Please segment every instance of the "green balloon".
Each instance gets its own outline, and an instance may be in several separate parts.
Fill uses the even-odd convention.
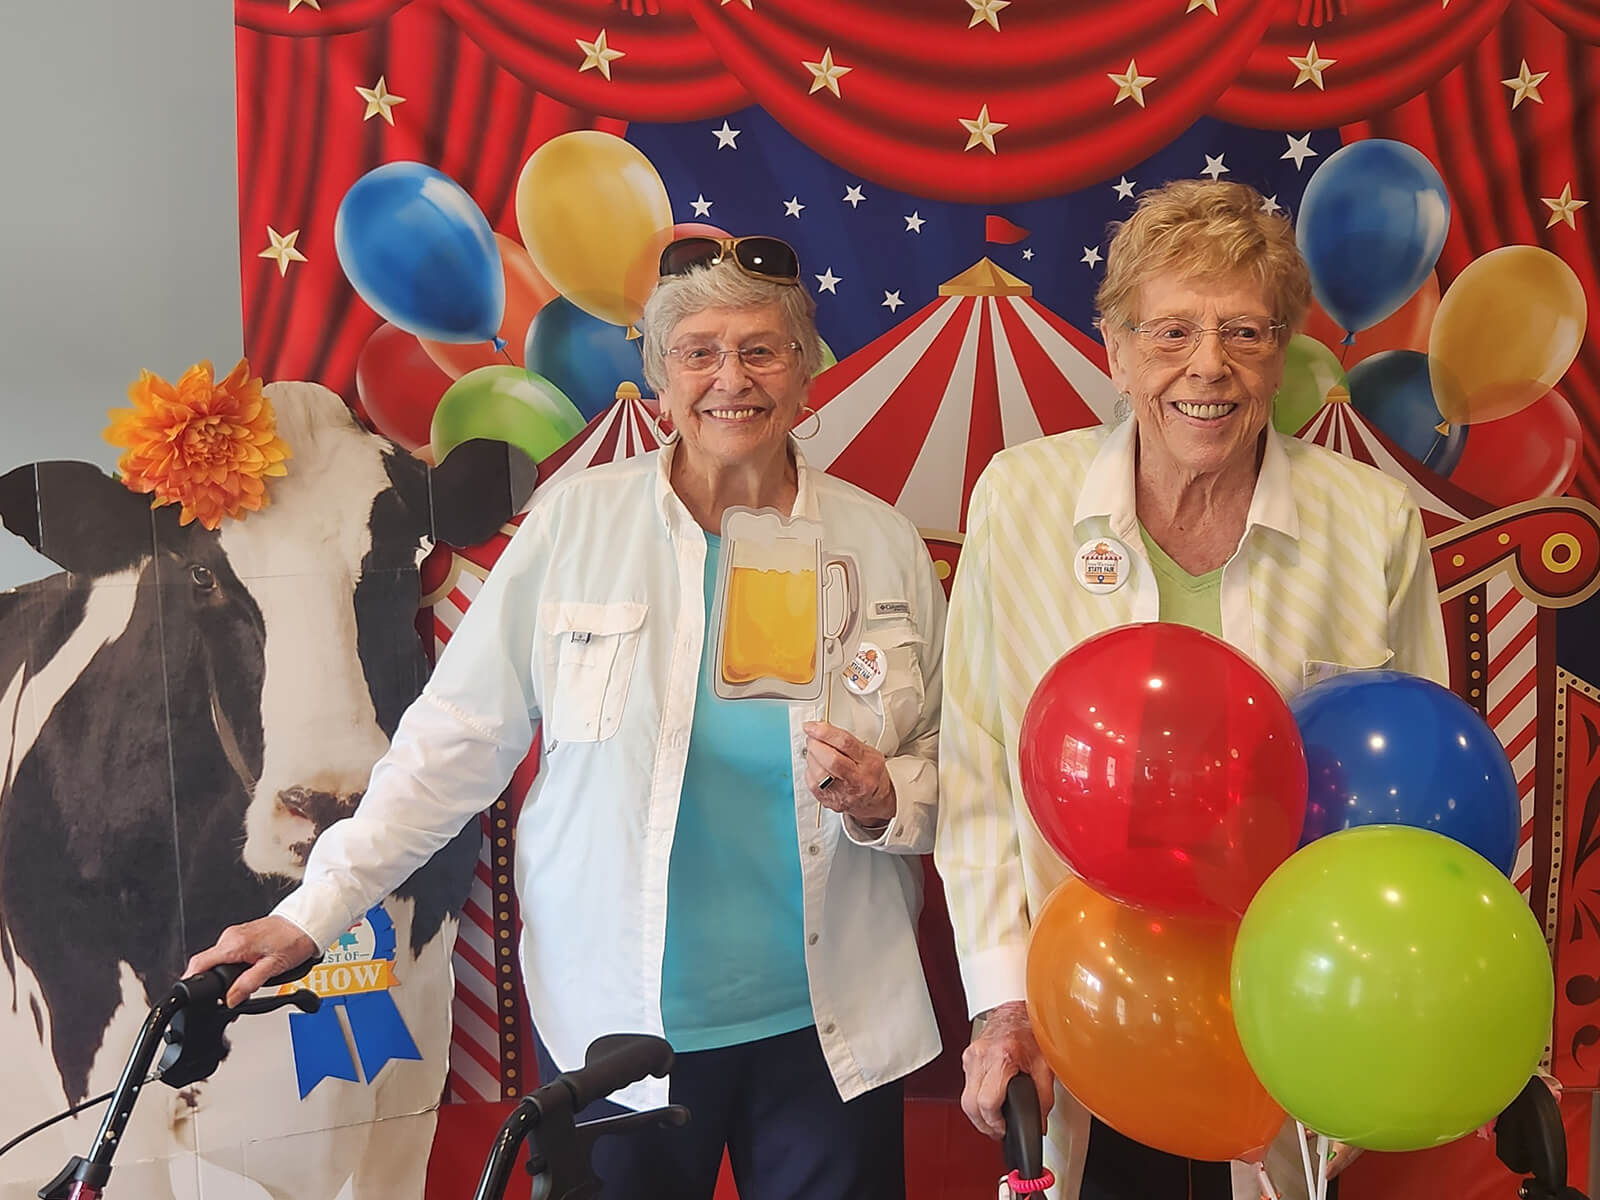
[[[819,342],[822,354],[821,362],[813,377],[820,374],[837,364],[837,358],[828,343],[819,337]]]
[[[1292,337],[1288,345],[1283,377],[1273,407],[1273,424],[1278,431],[1291,436],[1297,434],[1317,411],[1328,401],[1334,389],[1342,389],[1344,400],[1349,396],[1348,380],[1336,354],[1319,341],[1302,333]]]
[[[1245,1055],[1269,1094],[1291,1115],[1316,1132],[1368,1149],[1399,1151],[1427,1148],[1457,1139],[1491,1120],[1510,1103],[1535,1072],[1550,1032],[1554,998],[1552,966],[1541,927],[1513,885],[1491,863],[1460,843],[1425,829],[1381,825],[1355,828],[1319,839],[1292,855],[1262,886],[1243,917],[1233,955],[1231,987],[1235,1021]]]
[[[499,440],[519,448],[537,463],[548,457],[584,428],[585,421],[578,409],[556,386],[542,376],[515,365],[493,365],[474,369],[456,379],[443,395],[432,417],[430,443],[435,462],[442,462],[451,451],[469,439]]]

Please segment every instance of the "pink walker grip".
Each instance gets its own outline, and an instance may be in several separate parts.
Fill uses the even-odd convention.
[[[1008,1177],[1007,1184],[1012,1193],[1016,1195],[1025,1195],[1033,1193],[1041,1193],[1054,1185],[1056,1179],[1050,1170],[1045,1169],[1041,1177],[1034,1179],[1022,1179],[1017,1171],[1013,1170]]]

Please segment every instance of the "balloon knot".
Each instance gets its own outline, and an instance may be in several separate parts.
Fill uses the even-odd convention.
[[[507,344],[506,340],[496,335],[491,340],[495,351],[500,352],[504,350]]]
[[[1341,344],[1347,346],[1353,345],[1355,341],[1355,331],[1351,330],[1346,332]]]

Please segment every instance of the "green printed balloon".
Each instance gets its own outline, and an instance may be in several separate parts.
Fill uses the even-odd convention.
[[[1335,353],[1319,341],[1305,334],[1296,334],[1288,343],[1283,377],[1273,407],[1273,425],[1278,431],[1291,436],[1297,434],[1322,406],[1332,400],[1349,400],[1348,379]]]
[[[544,377],[514,365],[492,365],[472,370],[458,378],[445,392],[432,417],[430,444],[436,464],[458,446],[472,439],[496,440],[519,448],[536,463],[543,461],[584,428],[585,420],[570,399]]]

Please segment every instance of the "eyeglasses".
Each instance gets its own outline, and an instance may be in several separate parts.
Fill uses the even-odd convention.
[[[746,275],[780,284],[798,286],[800,282],[799,258],[793,248],[780,239],[768,236],[751,236],[721,239],[697,236],[675,240],[667,245],[660,258],[659,275],[663,278],[682,275],[698,267],[715,265],[727,257]]]
[[[1128,327],[1153,354],[1172,359],[1186,359],[1196,351],[1204,334],[1216,332],[1230,357],[1245,358],[1266,353],[1275,348],[1286,323],[1261,317],[1240,317],[1227,321],[1216,327],[1203,327],[1179,317],[1163,317]]]
[[[721,369],[725,357],[730,354],[737,355],[747,371],[753,374],[768,374],[779,371],[791,363],[801,346],[793,340],[776,344],[759,343],[736,348],[721,348],[705,345],[691,345],[670,348],[667,352],[669,360],[676,362],[685,374],[706,375]]]

